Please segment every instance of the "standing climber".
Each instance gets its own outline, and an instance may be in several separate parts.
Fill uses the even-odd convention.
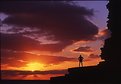
[[[80,55],[78,58],[79,62],[79,68],[80,66],[80,62],[82,67],[83,67],[83,60],[84,58]]]

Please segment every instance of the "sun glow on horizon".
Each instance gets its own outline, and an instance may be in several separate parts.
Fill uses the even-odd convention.
[[[44,70],[44,64],[42,64],[38,62],[29,62],[28,65],[27,63],[25,68],[24,66],[24,70],[28,70],[34,72],[32,71],[40,70]]]

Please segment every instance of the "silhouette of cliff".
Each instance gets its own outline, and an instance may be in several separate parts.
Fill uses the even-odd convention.
[[[111,31],[111,37],[105,40],[105,44],[103,48],[101,48],[102,53],[101,53],[100,57],[105,60],[104,62],[100,62],[97,66],[83,67],[69,68],[68,70],[68,74],[65,74],[65,76],[55,77],[51,77],[50,82],[53,84],[58,84],[67,83],[67,82],[75,84],[82,83],[113,83],[115,84],[117,81],[119,84],[120,80],[121,65],[121,39],[120,30],[119,26],[120,28],[119,21],[120,21],[119,17],[121,14],[120,14],[118,9],[120,8],[119,2],[117,0],[117,4],[114,0],[110,0],[108,4],[107,5],[108,11],[109,9],[109,14],[108,16],[109,20],[107,21],[108,23],[107,25],[109,30]]]
[[[121,40],[120,29],[119,27],[121,27],[117,25],[119,25],[118,19],[120,18],[117,16],[120,16],[119,10],[115,9],[118,8],[119,5],[116,3],[110,0],[110,4],[107,5],[107,7],[109,10],[109,14],[108,19],[109,17],[108,23],[107,25],[109,30],[112,32],[111,37],[111,38],[105,40],[105,44],[103,48],[101,48],[102,53],[101,54],[101,58],[105,60],[105,64],[106,62],[110,68],[111,66],[113,70],[114,69],[117,67],[117,68],[121,67],[118,65],[121,64],[121,60],[120,62],[121,56],[121,52],[120,54],[121,50],[121,42],[120,38]],[[116,6],[115,8],[112,6]]]

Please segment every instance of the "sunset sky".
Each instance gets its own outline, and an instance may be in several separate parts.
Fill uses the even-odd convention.
[[[70,2],[64,1],[13,1],[15,2],[9,1],[10,2],[4,1],[0,3],[0,30],[1,38],[0,36],[1,42],[1,61],[2,79],[6,79],[35,80],[47,80],[52,76],[56,76],[63,75],[68,72],[66,70],[73,67],[78,67],[78,58],[80,54],[84,57],[84,66],[92,66],[97,65],[100,61],[104,61],[98,56],[101,54],[100,48],[103,47],[105,39],[110,37],[110,33],[107,29],[106,24],[107,26],[106,20],[107,22],[108,11],[106,8],[106,3],[107,5],[108,1],[68,1]],[[11,78],[11,74],[15,76]]]

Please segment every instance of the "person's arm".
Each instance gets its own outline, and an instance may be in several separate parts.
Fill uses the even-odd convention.
[[[84,60],[83,56],[82,59],[83,60]]]
[[[80,58],[81,57],[78,57],[78,61]]]

